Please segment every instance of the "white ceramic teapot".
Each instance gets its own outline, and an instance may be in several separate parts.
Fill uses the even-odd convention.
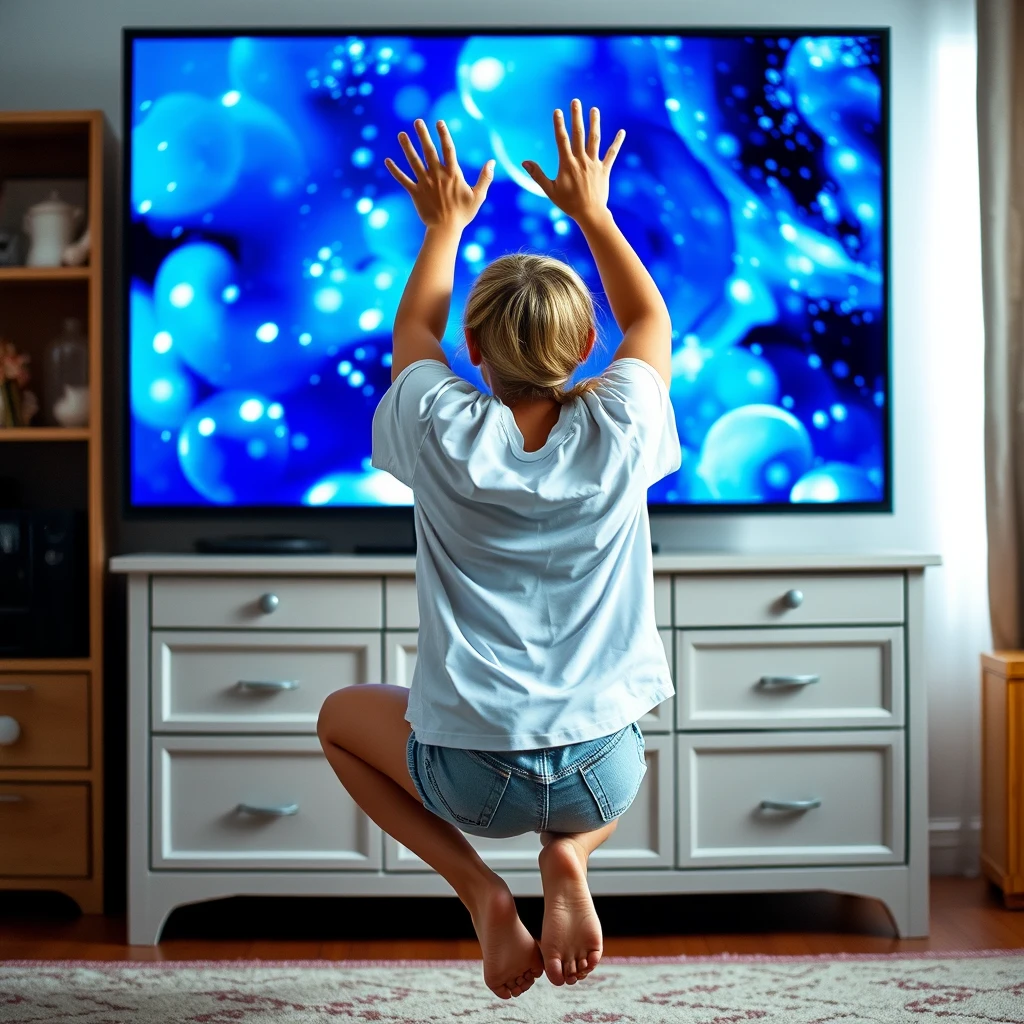
[[[29,208],[23,218],[23,227],[30,240],[30,247],[26,261],[26,266],[61,266],[64,251],[74,237],[77,224],[83,216],[83,210],[61,200],[57,192],[52,192],[50,198]]]

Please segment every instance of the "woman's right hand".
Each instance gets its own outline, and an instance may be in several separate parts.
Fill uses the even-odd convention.
[[[554,131],[559,153],[559,164],[556,176],[553,180],[548,178],[535,161],[524,161],[522,166],[553,203],[580,224],[601,215],[607,208],[610,172],[625,136],[625,130],[619,130],[603,157],[599,156],[600,136],[600,114],[598,108],[592,107],[590,111],[590,131],[587,139],[584,127],[582,105],[578,99],[573,99],[571,106],[572,134],[567,131],[563,112],[559,109],[554,110]]]

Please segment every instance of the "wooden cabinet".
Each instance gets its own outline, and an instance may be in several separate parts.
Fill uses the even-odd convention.
[[[111,131],[100,111],[1,111],[0,116],[0,191],[6,178],[85,181],[85,201],[91,244],[87,266],[70,267],[0,267],[0,336],[30,356],[31,389],[42,399],[48,345],[60,334],[66,317],[80,321],[88,346],[89,423],[64,428],[46,421],[44,407],[32,426],[0,429],[0,473],[13,497],[0,500],[5,510],[15,500],[19,511],[71,510],[85,518],[87,597],[77,604],[88,617],[88,647],[80,651],[37,650],[29,657],[11,653],[0,657],[0,866],[0,889],[47,889],[65,892],[88,914],[103,910],[103,607],[105,578],[103,337],[105,152],[112,144]]]
[[[611,837],[591,858],[589,881],[595,894],[829,890],[883,900],[903,936],[928,934],[926,708],[921,666],[922,575],[929,556],[660,556],[655,557],[654,610],[677,695],[641,718],[648,769],[640,791]],[[129,942],[156,942],[167,914],[177,905],[231,895],[450,895],[448,884],[407,849],[381,833],[340,788],[314,737],[322,697],[339,686],[378,681],[409,687],[417,662],[419,621],[413,558],[367,556],[245,557],[139,555],[114,559],[113,569],[129,575],[129,795],[131,820],[149,824],[129,829]],[[469,839],[518,895],[540,895],[536,834],[505,840]]]
[[[997,652],[982,656],[982,816],[981,859],[984,872],[1002,891],[1006,906],[1024,910],[1024,652]]]

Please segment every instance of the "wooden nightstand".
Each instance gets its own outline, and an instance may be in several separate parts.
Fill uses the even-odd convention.
[[[1024,910],[1024,651],[1003,651],[982,656],[982,829],[981,846],[983,871],[1002,890],[1006,907]]]

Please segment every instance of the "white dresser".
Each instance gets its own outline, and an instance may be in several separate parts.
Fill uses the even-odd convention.
[[[707,555],[655,556],[657,621],[674,671],[677,696],[642,719],[649,769],[639,795],[609,842],[594,853],[590,877],[595,894],[832,890],[883,900],[902,936],[923,936],[928,930],[926,706],[922,668],[922,574],[938,558],[914,555]],[[338,784],[319,747],[314,725],[324,696],[345,684],[381,681],[408,685],[416,659],[417,618],[413,557],[135,555],[113,559],[112,570],[129,577],[129,943],[154,944],[170,911],[178,905],[232,895],[450,895],[448,884],[364,816]],[[536,835],[510,840],[473,840],[517,895],[540,895]]]

